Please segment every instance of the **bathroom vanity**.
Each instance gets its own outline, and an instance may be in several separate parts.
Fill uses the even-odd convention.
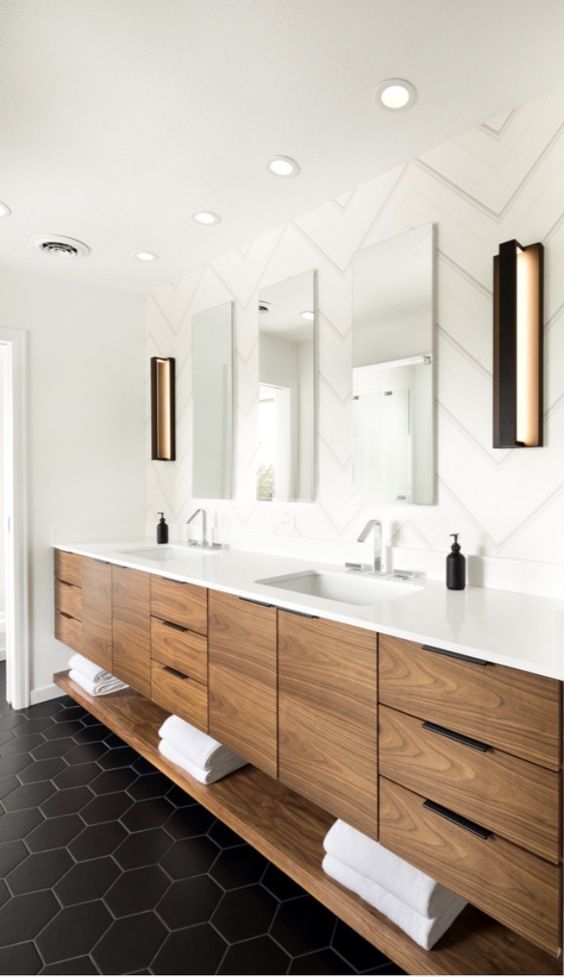
[[[55,549],[55,632],[60,641],[117,675],[131,689],[95,700],[60,672],[55,681],[69,694],[403,968],[414,973],[562,973],[562,689],[564,653],[561,649],[562,605],[555,600],[491,591],[448,593],[437,583],[355,580],[330,568],[313,570],[304,561],[231,551],[211,553],[100,544]],[[321,872],[322,840],[333,819],[340,817],[461,895],[471,903],[434,950],[425,953],[391,923]],[[157,752],[157,729],[167,713],[175,713],[229,746],[252,764],[210,787],[199,785]]]

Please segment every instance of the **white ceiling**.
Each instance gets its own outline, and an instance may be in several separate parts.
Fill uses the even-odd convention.
[[[10,205],[13,215],[0,221],[0,262],[13,267],[141,292],[207,261],[312,208],[412,156],[540,92],[564,84],[564,2],[558,0],[356,0],[0,0],[0,198]],[[394,115],[377,108],[372,95],[383,78],[401,76],[415,83],[420,97],[412,110]],[[32,250],[28,239],[41,233],[70,235],[84,240],[93,248],[91,256],[68,263]],[[266,173],[263,161],[274,153],[294,156],[303,168],[299,178],[284,180]],[[202,228],[189,219],[191,211],[208,208],[223,215],[220,226]],[[136,262],[130,254],[138,249],[158,252],[162,259],[152,265]]]

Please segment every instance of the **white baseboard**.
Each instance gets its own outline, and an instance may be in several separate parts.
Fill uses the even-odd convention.
[[[53,683],[51,684],[31,690],[30,695],[30,704],[33,705],[56,698],[64,696],[66,693]]]

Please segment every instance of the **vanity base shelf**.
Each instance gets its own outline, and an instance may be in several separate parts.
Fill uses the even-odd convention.
[[[516,974],[549,975],[562,973],[561,962],[534,947],[526,940],[472,907],[468,907],[434,949],[427,953],[384,917],[326,876],[321,867],[323,839],[334,818],[257,769],[249,766],[210,786],[200,784],[164,758],[157,749],[158,730],[168,713],[132,689],[102,697],[91,697],[69,678],[68,671],[54,675],[54,682],[69,696],[122,738],[158,769],[294,880],[308,892],[403,969],[412,974]]]

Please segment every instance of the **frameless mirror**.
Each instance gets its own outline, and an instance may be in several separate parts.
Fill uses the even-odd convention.
[[[232,302],[228,302],[192,316],[193,439],[192,495],[197,498],[219,499],[232,497],[233,390],[232,361]]]
[[[312,270],[262,289],[259,295],[259,391],[258,414],[258,455],[256,477],[257,499],[264,501],[312,501],[315,495],[315,272]]]
[[[353,319],[352,342],[353,374],[353,477],[355,494],[383,503],[432,504],[434,499],[434,410],[433,323],[434,242],[433,227],[430,223],[358,252],[353,259]]]

